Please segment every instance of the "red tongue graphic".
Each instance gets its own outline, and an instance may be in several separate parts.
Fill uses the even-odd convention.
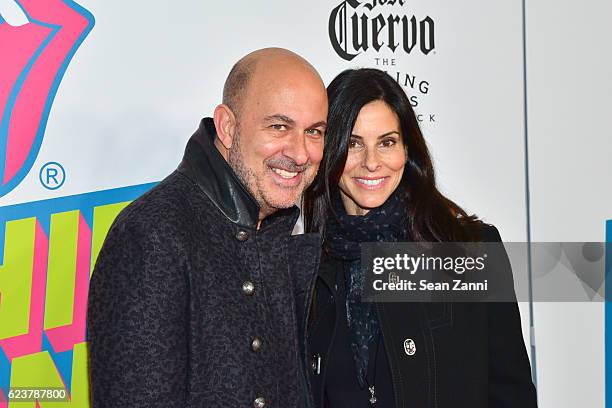
[[[0,107],[2,115],[0,130],[0,143],[5,144],[4,166],[2,185],[11,181],[23,167],[27,160],[31,166],[40,146],[52,102],[68,63],[85,34],[93,27],[93,17],[86,11],[71,1],[49,0],[18,0],[30,22],[20,27],[14,27],[5,22],[0,25],[0,44],[2,44],[2,64],[0,64]]]

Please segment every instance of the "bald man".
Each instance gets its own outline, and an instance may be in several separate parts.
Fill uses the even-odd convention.
[[[327,99],[324,84],[315,69],[301,57],[289,51],[275,48],[255,51],[234,64],[223,89],[223,103],[215,108],[213,118],[205,118],[187,144],[180,167],[120,213],[110,230],[98,258],[90,284],[88,316],[91,393],[94,407],[177,407],[220,407],[289,408],[310,406],[303,339],[313,279],[318,266],[320,239],[315,235],[290,235],[300,211],[293,205],[316,174],[322,155],[327,112]]]

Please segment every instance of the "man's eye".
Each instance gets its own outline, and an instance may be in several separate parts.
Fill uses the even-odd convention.
[[[310,129],[306,130],[306,133],[310,135],[318,136],[322,136],[323,135],[323,131],[315,128],[316,129]]]
[[[283,124],[273,124],[269,127],[275,130],[286,130],[287,126]]]

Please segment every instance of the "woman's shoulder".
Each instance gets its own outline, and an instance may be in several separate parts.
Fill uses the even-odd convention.
[[[469,230],[471,234],[477,237],[479,241],[486,242],[502,242],[501,236],[499,231],[495,225],[486,223],[480,220],[476,220],[478,221],[473,221],[463,227]]]
[[[500,242],[502,241],[500,233],[496,226],[489,224],[483,223],[481,232],[482,236],[484,242]]]

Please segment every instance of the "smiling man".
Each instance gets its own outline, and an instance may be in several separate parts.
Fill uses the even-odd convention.
[[[178,169],[119,214],[99,255],[91,280],[88,313],[92,400],[95,407],[302,407],[310,404],[305,379],[305,356],[301,345],[312,283],[319,257],[320,243],[318,235],[290,235],[300,211],[293,205],[315,176],[322,156],[327,110],[326,88],[314,68],[301,57],[287,50],[274,48],[255,51],[241,59],[232,69],[224,85],[223,102],[215,109],[213,118],[205,118],[187,144],[184,157]]]

